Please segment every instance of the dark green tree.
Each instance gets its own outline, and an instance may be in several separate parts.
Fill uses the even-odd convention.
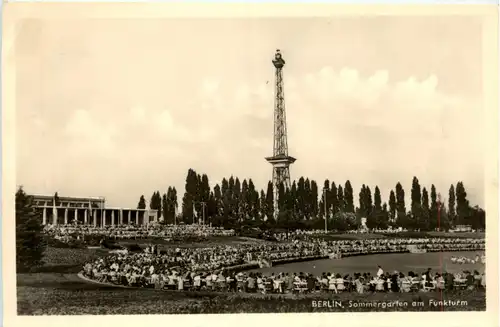
[[[137,206],[138,209],[146,209],[146,203],[144,195],[141,195],[140,199]]]
[[[456,192],[456,197],[457,207],[456,211],[458,223],[464,225],[471,225],[471,212],[468,199],[467,201],[467,194],[464,187],[463,182],[458,182],[455,190]]]
[[[353,213],[354,212],[354,208],[353,207],[351,212],[350,210],[351,210],[349,206],[354,204],[348,204],[347,199],[346,197],[345,199],[345,191],[343,190],[341,185],[339,185],[337,189],[337,199],[339,210],[339,211],[344,212],[349,212]]]
[[[453,227],[456,223],[456,204],[455,189],[453,185],[454,184],[451,184],[449,189],[448,208],[448,218],[450,222],[450,223]]]
[[[206,224],[209,224],[214,222],[214,217],[216,217],[217,213],[217,207],[214,192],[210,191],[209,198],[206,205]]]
[[[424,229],[422,230],[428,231],[432,229],[432,228],[430,220],[430,216],[431,212],[429,202],[429,195],[425,187],[422,190],[422,196],[421,217],[420,224],[419,228]]]
[[[241,194],[241,183],[238,177],[236,177],[232,192],[233,202],[232,200],[233,206],[233,219],[235,219],[240,222],[242,221]]]
[[[287,198],[287,208],[292,211],[293,217],[295,220],[298,216],[298,212],[297,211],[298,207],[297,202],[298,204],[297,197],[298,193],[296,181],[293,181],[292,185]]]
[[[389,226],[389,215],[387,203],[384,202],[382,206],[382,212],[380,216],[379,215],[378,226],[381,229],[387,229]]]
[[[323,218],[326,216],[330,216],[329,211],[330,213],[331,203],[329,200],[331,200],[330,195],[330,184],[329,179],[325,180],[321,195],[321,198],[319,202],[319,216]],[[325,206],[325,202],[326,200],[326,204]]]
[[[207,205],[210,198],[210,194],[211,190],[210,188],[208,176],[205,174],[204,173],[201,177],[201,182],[199,186],[200,199],[200,202],[204,202],[206,206]],[[207,214],[205,211],[205,215]]]
[[[361,190],[359,194],[359,202],[360,204],[359,209],[359,213],[360,217],[367,218],[367,224],[371,224],[373,227],[373,221],[369,223],[369,220],[372,219],[373,205],[371,191],[369,187],[363,184]]]
[[[318,187],[316,181],[312,180],[310,181],[311,189],[310,197],[311,201],[312,217],[318,217],[318,195],[319,197],[318,191]],[[306,181],[306,186],[307,184],[307,179]]]
[[[176,212],[175,208],[176,202],[174,199],[174,192],[172,187],[168,187],[167,193],[164,196],[162,200],[162,205],[164,216],[164,223],[167,224],[174,224],[175,220],[175,212]]]
[[[267,220],[271,220],[275,218],[273,217],[274,209],[274,202],[273,185],[271,181],[268,182],[268,183],[266,195],[266,209],[265,214],[267,218]]]
[[[380,189],[376,185],[374,195],[374,204],[372,213],[368,216],[367,225],[368,228],[379,228],[384,229],[384,227],[386,227],[387,222],[383,221],[385,220],[382,204]]]
[[[216,211],[216,215],[222,217],[224,213],[223,202],[223,197],[222,195],[223,193],[219,184],[215,184],[217,185],[214,188],[214,196],[217,210]]]
[[[242,219],[245,221],[250,218],[251,203],[250,202],[250,195],[248,185],[248,183],[246,179],[244,179],[241,185],[241,196],[240,203],[239,205]]]
[[[279,187],[278,192],[279,190],[278,197],[278,212],[280,213],[284,211],[286,211],[285,205],[286,203],[286,198],[287,194],[285,193],[285,189],[284,184],[280,184]]]
[[[178,219],[178,196],[177,191],[175,187],[172,187],[171,197],[169,202],[171,203],[172,207],[172,218],[173,222],[177,223]]]
[[[418,180],[417,177],[414,177],[412,182],[411,197],[411,219],[409,227],[412,228],[420,228],[421,226],[420,222],[422,213],[421,210],[421,188]]]
[[[345,212],[349,212],[354,213],[354,209],[353,190],[352,186],[349,180],[347,180],[345,184],[345,186],[343,196],[343,202],[340,202],[341,199],[339,191],[339,203],[345,203],[345,205],[343,209]],[[340,187],[339,185],[339,189],[341,189]]]
[[[333,216],[336,212],[340,211],[338,200],[338,190],[336,185],[335,182],[332,181],[330,189],[329,197],[329,201],[331,208],[331,214],[332,218]]]
[[[358,196],[359,200],[359,213],[360,217],[365,218],[367,217],[366,198],[366,188],[365,184],[363,184]]]
[[[226,226],[228,226],[231,214],[231,194],[232,190],[231,187],[234,186],[234,179],[232,179],[232,184],[230,188],[230,185],[229,180],[225,178],[223,178],[221,185],[221,205],[222,211],[221,209],[222,214],[221,219],[221,225]]]
[[[485,211],[478,206],[473,206],[475,207],[470,208],[471,214],[470,212],[471,217],[470,226],[475,230],[484,230],[485,228],[486,223],[485,219],[486,219],[485,215]]]
[[[349,230],[357,229],[359,226],[359,222],[355,214],[350,212],[337,212],[331,221],[329,221],[330,226],[332,226],[332,221],[335,225],[334,224],[335,228],[336,229],[341,232]]]
[[[33,205],[33,198],[25,193],[22,188],[19,188],[15,195],[16,215],[16,271],[20,273],[23,272],[30,272],[43,265],[43,257],[46,246],[43,236],[43,230],[41,214]]]
[[[396,186],[396,207],[397,225],[401,227],[405,228],[409,227],[407,225],[405,201],[405,193],[401,184],[401,183],[398,182]]]
[[[266,194],[263,189],[260,192],[260,217],[262,221],[266,220],[268,211],[267,204]]]
[[[304,208],[304,214],[307,220],[312,220],[314,217],[314,212],[312,202],[313,201],[312,197],[312,193],[310,180],[307,177],[304,182],[304,190],[303,194]]]
[[[193,169],[189,169],[187,174],[185,186],[185,190],[184,195],[182,201],[182,218],[185,223],[192,223],[194,218],[193,205],[197,197],[198,185],[198,177],[196,173]]]
[[[366,216],[367,218],[371,216],[372,216],[373,210],[373,205],[372,194],[370,189],[369,186],[366,186],[365,191],[365,202]]]
[[[435,230],[438,226],[438,210],[437,195],[435,187],[433,183],[431,186],[431,196],[430,194],[431,200],[428,225],[429,230]]]
[[[389,219],[391,223],[394,223],[396,220],[396,214],[397,210],[396,199],[395,195],[394,190],[391,190],[389,200]]]
[[[297,214],[302,220],[306,220],[309,218],[307,214],[307,209],[306,204],[307,198],[305,186],[305,181],[304,177],[300,177],[297,184]]]
[[[259,194],[256,189],[252,179],[249,179],[248,184],[248,213],[250,217],[250,219],[258,221],[260,220],[260,207]]]
[[[439,230],[447,230],[452,227],[448,211],[444,203],[438,203],[438,207],[440,207],[440,209],[438,212],[438,218],[437,225]]]
[[[162,201],[161,196],[159,191],[155,191],[151,197],[150,206],[151,211],[152,210],[157,210],[158,214],[158,216],[159,218],[162,214]]]
[[[161,200],[162,218],[161,222],[162,221],[165,225],[167,223],[168,211],[168,206],[167,195],[168,194],[164,193]]]

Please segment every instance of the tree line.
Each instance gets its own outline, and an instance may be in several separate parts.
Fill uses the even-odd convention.
[[[477,206],[471,207],[462,181],[450,186],[447,205],[438,198],[436,187],[432,184],[429,192],[427,188],[420,185],[417,177],[413,178],[411,190],[411,202],[407,208],[405,201],[405,191],[399,181],[391,191],[387,200],[383,202],[379,187],[375,186],[374,191],[367,185],[362,185],[358,196],[359,203],[355,206],[353,197],[354,193],[350,180],[338,184],[333,181],[325,180],[321,191],[316,181],[303,177],[293,182],[290,188],[286,189],[281,185],[279,191],[278,204],[279,212],[275,220],[273,213],[273,185],[269,181],[266,190],[257,190],[251,178],[241,181],[238,177],[230,176],[211,189],[208,176],[189,169],[187,174],[184,194],[181,200],[181,207],[178,209],[178,194],[175,187],[169,187],[166,193],[162,195],[159,191],[154,192],[150,201],[150,209],[158,210],[164,223],[193,223],[204,217],[206,222],[218,226],[230,227],[244,224],[255,225],[272,225],[289,228],[323,228],[326,219],[329,229],[346,230],[359,227],[364,217],[368,228],[385,229],[389,227],[401,227],[412,230],[445,230],[460,225],[469,225],[474,229],[485,229],[485,211]],[[137,208],[146,209],[145,197],[141,197]]]

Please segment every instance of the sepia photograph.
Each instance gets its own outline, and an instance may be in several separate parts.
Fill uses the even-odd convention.
[[[11,42],[4,46],[3,55],[12,63],[14,166],[11,197],[15,219],[10,219],[15,245],[9,247],[15,259],[15,304],[17,316],[289,313],[444,312],[485,312],[488,286],[485,268],[497,258],[486,256],[487,221],[499,218],[495,205],[490,211],[487,198],[498,194],[486,167],[488,159],[496,164],[498,149],[492,148],[485,88],[485,20],[482,15],[425,14],[386,15],[216,16],[132,18],[40,15],[17,19]]]

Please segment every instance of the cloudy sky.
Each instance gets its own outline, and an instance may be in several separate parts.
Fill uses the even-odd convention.
[[[187,169],[192,168],[216,182],[229,175],[253,179],[259,189],[264,188],[271,175],[271,167],[263,158],[272,154],[273,110],[273,67],[271,62],[276,48],[280,48],[286,61],[284,75],[290,154],[299,160],[291,167],[291,177],[307,176],[321,182],[326,178],[342,183],[350,179],[357,194],[362,183],[380,186],[384,202],[399,180],[409,195],[412,177],[416,175],[424,187],[434,183],[445,198],[450,184],[463,180],[471,203],[483,205],[483,135],[481,21],[465,17],[379,17],[323,19],[206,19],[26,20],[20,24],[16,40],[17,92],[17,183],[32,193],[105,196],[109,205],[135,207],[141,194],[149,198],[152,192],[174,186],[183,192]]]

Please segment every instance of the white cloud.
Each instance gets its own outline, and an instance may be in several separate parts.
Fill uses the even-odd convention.
[[[91,151],[107,152],[112,150],[114,146],[114,138],[117,133],[117,127],[112,123],[107,124],[94,118],[89,111],[80,109],[73,112],[66,126],[65,131],[70,138],[69,151],[77,155],[84,155]]]
[[[202,83],[201,93],[205,96],[210,96],[214,94],[218,91],[220,85],[220,81],[216,78],[205,78]]]
[[[163,110],[156,121],[159,129],[162,131],[167,131],[171,130],[174,126],[174,123],[171,115],[169,111],[167,110]]]
[[[387,71],[383,70],[379,70],[373,75],[368,79],[369,83],[376,88],[378,88],[383,87],[387,85],[389,79],[389,75]]]
[[[130,109],[130,117],[133,122],[140,123],[144,123],[146,120],[146,112],[143,106],[135,106]]]

